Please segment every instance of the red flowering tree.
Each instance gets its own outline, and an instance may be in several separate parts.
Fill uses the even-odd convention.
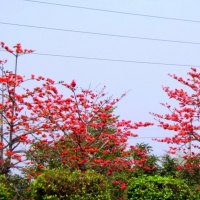
[[[137,135],[131,132],[141,126],[148,126],[152,123],[131,123],[131,121],[120,120],[113,112],[119,99],[106,98],[104,88],[102,91],[96,92],[89,90],[82,90],[80,91],[76,88],[74,80],[70,85],[64,84],[63,85],[72,92],[72,95],[62,100],[59,105],[51,105],[51,113],[49,116],[49,124],[54,124],[54,127],[46,125],[45,129],[57,131],[57,134],[49,134],[50,138],[46,138],[33,145],[29,153],[29,157],[32,159],[33,163],[40,167],[54,168],[60,166],[70,169],[78,169],[82,170],[91,169],[110,174],[114,171],[119,170],[130,169],[135,159],[128,159],[131,153],[127,149],[127,143],[128,137],[136,137]]]
[[[137,135],[131,132],[141,126],[148,126],[152,123],[131,123],[131,121],[120,120],[113,112],[119,99],[106,98],[104,89],[98,93],[91,90],[79,90],[76,86],[75,80],[68,84],[61,82],[57,83],[50,78],[38,77],[32,75],[28,80],[17,73],[17,65],[19,56],[23,54],[31,53],[31,50],[23,49],[19,43],[11,49],[1,42],[1,47],[10,54],[14,55],[16,63],[14,72],[5,70],[5,61],[1,61],[0,92],[0,123],[0,173],[8,174],[12,168],[26,167],[26,164],[31,164],[40,168],[49,167],[53,161],[54,164],[60,163],[65,167],[84,170],[90,168],[100,170],[102,169],[108,173],[112,173],[112,171],[131,168],[134,160],[126,159],[130,152],[126,151],[128,137],[134,137]],[[32,84],[27,84],[30,80]]]
[[[167,103],[161,105],[168,109],[169,113],[165,114],[157,114],[153,113],[153,114],[158,122],[158,126],[166,130],[175,132],[172,137],[167,137],[163,139],[157,141],[165,142],[172,145],[169,152],[174,154],[178,151],[183,150],[181,151],[185,154],[184,158],[195,156],[199,157],[200,141],[200,72],[196,68],[192,68],[188,74],[188,78],[179,77],[175,74],[169,76],[171,77],[183,85],[185,89],[171,89],[168,87],[163,87],[163,89],[167,94],[169,98],[175,100],[177,106],[173,106]]]
[[[0,86],[0,173],[7,174],[13,168],[20,168],[20,163],[26,160],[25,154],[30,143],[33,143],[41,139],[42,132],[49,132],[43,128],[48,121],[46,116],[44,107],[46,108],[47,102],[51,101],[52,103],[57,101],[61,97],[57,94],[58,92],[54,82],[50,78],[44,79],[46,78],[40,76],[36,78],[33,74],[29,79],[25,79],[22,75],[17,74],[17,65],[19,56],[24,55],[22,54],[32,53],[32,50],[22,49],[21,44],[18,44],[11,49],[2,42],[0,43],[2,47],[6,51],[11,54],[15,57],[15,65],[14,72],[6,70],[5,67],[6,60],[1,60],[0,63],[1,67]],[[27,81],[32,81],[31,85],[37,85],[37,87],[27,88]],[[43,109],[43,112],[39,111]]]

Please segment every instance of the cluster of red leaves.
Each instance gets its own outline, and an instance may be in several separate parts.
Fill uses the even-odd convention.
[[[20,43],[18,43],[14,46],[13,47],[13,48],[8,47],[4,42],[0,42],[0,46],[6,51],[14,55],[18,55],[31,53],[34,51],[30,49],[23,49]]]
[[[131,160],[133,161],[132,165],[134,166],[134,170],[137,169],[147,171],[151,171],[156,170],[156,166],[152,165],[153,164],[148,162],[149,160],[149,150],[141,146],[141,147],[137,145],[138,146],[130,146],[130,150],[129,151],[130,155],[135,159]]]
[[[48,116],[49,122],[43,125],[44,129],[43,132],[46,130],[51,130],[48,135],[43,134],[43,139],[32,147],[31,155],[36,161],[40,155],[39,161],[43,163],[43,166],[48,163],[48,161],[56,158],[55,162],[59,162],[67,168],[79,169],[83,170],[88,169],[104,169],[108,174],[112,174],[113,171],[126,169],[131,167],[133,161],[125,159],[130,155],[126,150],[128,137],[134,137],[138,135],[132,133],[132,130],[139,128],[138,127],[150,125],[152,123],[131,123],[131,121],[119,120],[117,116],[115,116],[113,112],[118,99],[104,98],[105,94],[104,88],[101,92],[94,92],[91,90],[83,90],[79,93],[76,93],[74,81],[70,85],[62,84],[72,91],[72,95],[69,97],[60,99],[59,104],[52,104],[51,102],[47,105],[45,105],[49,111]],[[41,111],[46,112],[43,108]],[[52,133],[56,131],[56,135]]]
[[[177,145],[176,147],[171,147],[169,152],[175,154],[179,150],[183,149],[183,152],[188,155],[192,156],[199,153],[200,132],[200,124],[199,126],[200,118],[200,72],[195,68],[191,68],[191,70],[188,74],[188,78],[185,79],[176,75],[169,75],[187,88],[184,89],[171,89],[168,87],[163,87],[163,89],[167,94],[170,99],[174,99],[178,104],[178,106],[174,107],[167,103],[163,104],[162,105],[169,110],[169,114],[157,114],[153,113],[157,121],[159,126],[166,130],[174,131],[174,137],[167,137],[163,139],[157,139],[157,141],[164,142]]]
[[[124,181],[120,180],[115,180],[114,179],[113,184],[118,186],[121,190],[125,190],[126,188],[126,183]]]
[[[176,167],[178,171],[182,171],[182,173],[189,173],[190,175],[199,176],[200,170],[200,159],[199,155],[189,156],[185,155],[187,156],[184,156],[184,160],[183,160],[184,162],[180,165],[179,165]]]
[[[43,132],[43,128],[47,122],[46,115],[37,110],[43,109],[44,105],[48,99],[55,99],[60,97],[55,94],[57,90],[48,78],[41,81],[39,77],[34,80],[35,81],[42,86],[30,89],[26,89],[24,86],[27,81],[22,76],[13,74],[12,72],[4,71],[3,70],[3,74],[0,78],[0,82],[1,86],[0,91],[0,119],[1,123],[0,134],[1,138],[0,145],[0,158],[1,164],[0,168],[3,173],[7,173],[9,169],[14,167],[25,159],[26,146],[35,141],[40,140],[41,136],[38,135]],[[43,95],[43,101],[38,101],[38,96]]]

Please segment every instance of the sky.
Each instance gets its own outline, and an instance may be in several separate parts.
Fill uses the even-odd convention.
[[[83,59],[62,57],[57,57],[34,55],[27,55],[20,58],[19,63],[19,73],[28,76],[31,74],[41,75],[52,78],[58,81],[61,80],[69,82],[74,79],[80,87],[87,88],[91,85],[91,88],[102,88],[105,84],[108,94],[118,98],[124,92],[129,91],[127,95],[118,105],[116,112],[123,119],[132,120],[133,122],[144,121],[155,121],[149,112],[161,113],[166,112],[159,103],[164,102],[171,102],[162,90],[162,86],[181,87],[178,83],[169,77],[168,74],[176,74],[180,76],[185,77],[191,66],[196,66],[200,65],[200,55],[199,57],[200,44],[166,42],[154,40],[148,40],[123,37],[112,37],[107,35],[85,34],[76,32],[62,31],[38,28],[29,28],[22,25],[56,28],[57,29],[90,32],[117,35],[147,38],[156,38],[162,40],[169,40],[184,41],[196,43],[200,43],[200,16],[199,12],[200,0],[122,0],[42,0],[39,2],[20,0],[0,0],[1,4],[0,21],[0,40],[12,46],[19,42],[26,48],[34,49],[36,53],[96,58],[104,58],[114,60],[123,60],[158,63],[166,63],[170,65],[127,62],[120,62],[104,60]],[[154,152],[158,155],[162,155],[167,149],[167,145],[153,141],[150,137],[164,137],[173,133],[168,133],[157,127],[150,127],[136,131],[140,137],[130,139],[128,144],[134,144],[142,142],[152,145]],[[8,58],[9,62],[7,66],[11,68],[14,64],[14,59],[1,50],[0,55],[0,59]],[[86,7],[105,10],[117,11],[118,13],[69,7],[69,5],[73,6]],[[142,16],[140,15],[156,16],[165,17],[165,19],[161,18]],[[42,2],[54,3],[63,5],[57,5],[43,4]],[[140,14],[138,15],[123,14],[118,12]],[[188,20],[173,20],[168,18],[186,19]],[[8,24],[18,24],[18,26],[10,25]]]

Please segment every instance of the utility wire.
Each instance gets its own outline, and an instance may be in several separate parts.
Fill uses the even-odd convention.
[[[71,29],[67,29],[57,28],[49,27],[39,26],[23,24],[13,23],[0,21],[0,24],[12,26],[23,27],[28,28],[32,28],[48,30],[57,31],[66,32],[70,32],[82,34],[98,35],[101,36],[115,37],[122,38],[135,39],[146,40],[162,42],[178,43],[183,44],[200,45],[200,42],[183,41],[175,40],[162,39],[156,38],[143,37],[135,36],[122,35],[116,34],[103,33],[97,32],[84,31]]]
[[[103,9],[95,8],[90,7],[80,6],[65,4],[53,3],[41,1],[31,0],[22,0],[24,1],[34,3],[36,3],[50,5],[66,7],[81,9],[96,11],[103,12],[118,14],[129,15],[143,17],[153,18],[166,20],[170,20],[186,22],[199,23],[200,23],[200,20],[186,19],[182,18],[168,17],[153,15],[143,14],[139,13],[135,13],[119,11]]]
[[[37,53],[35,52],[32,54],[37,55],[45,56],[58,57],[66,58],[79,59],[89,60],[106,61],[113,62],[130,63],[144,64],[155,65],[161,65],[170,66],[187,67],[192,67],[190,66],[196,67],[200,67],[200,66],[196,65],[179,64],[166,63],[158,62],[152,62],[144,61],[132,60],[116,59],[105,58],[95,57],[78,56],[70,55],[63,55],[55,54],[41,53]]]
[[[200,67],[200,65],[184,64],[171,63],[157,62],[152,62],[144,61],[134,60],[116,59],[107,58],[97,57],[89,57],[83,56],[69,55],[53,54],[47,53],[43,53],[35,52],[35,51],[29,55],[47,56],[52,57],[68,58],[77,59],[89,60],[106,61],[111,62],[128,63],[144,64],[153,65],[162,65],[166,66],[187,67]],[[0,49],[0,51],[7,52],[4,50]]]
[[[139,137],[141,136],[136,137],[138,136],[129,138],[130,140],[139,139],[163,139],[167,137],[150,137],[152,136],[142,137],[143,136]]]

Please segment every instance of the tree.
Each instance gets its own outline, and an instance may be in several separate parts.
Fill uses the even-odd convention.
[[[162,156],[160,162],[161,162],[160,173],[161,176],[168,176],[177,177],[177,168],[179,165],[177,159],[172,157],[168,154],[166,154]]]
[[[1,42],[1,47],[6,51],[11,54],[15,57],[15,65],[14,72],[5,69],[6,60],[1,60],[0,63],[1,67],[0,86],[0,151],[0,173],[4,174],[8,174],[12,168],[21,168],[20,164],[26,160],[25,154],[27,146],[32,143],[41,139],[42,133],[49,131],[44,129],[45,124],[48,123],[47,112],[48,107],[47,106],[48,102],[54,103],[58,101],[61,96],[57,94],[58,92],[54,81],[48,78],[40,77],[42,76],[36,77],[33,74],[29,79],[25,79],[24,76],[17,74],[18,60],[21,55],[32,53],[32,50],[23,49],[21,45],[22,44],[18,44],[12,49],[5,45],[5,43]],[[32,81],[31,85],[37,85],[37,87],[27,88],[27,81]]]
[[[1,90],[0,99],[0,114],[1,118],[0,141],[0,173],[8,174],[12,168],[20,168],[21,162],[25,168],[27,164],[33,164],[40,168],[48,167],[50,161],[54,164],[60,163],[64,166],[70,169],[99,169],[103,168],[107,173],[112,173],[112,171],[128,168],[132,165],[132,161],[125,158],[128,153],[126,150],[128,137],[134,137],[137,135],[131,132],[141,126],[148,126],[152,123],[133,123],[130,121],[120,120],[113,112],[119,99],[108,98],[105,94],[105,88],[98,92],[87,89],[78,89],[74,80],[69,84],[62,81],[57,82],[49,78],[45,78],[41,76],[37,77],[34,75],[27,79],[23,76],[17,73],[18,58],[23,54],[32,53],[32,50],[23,49],[19,43],[11,49],[1,42],[1,47],[10,54],[14,55],[15,61],[15,67],[14,72],[5,70],[5,65],[6,61],[1,61],[1,68],[2,74],[0,77]],[[27,84],[30,80],[32,84]]]
[[[173,154],[177,153],[177,151],[181,151],[185,154],[184,158],[187,159],[188,157],[199,156],[200,140],[200,123],[199,125],[200,119],[200,74],[196,68],[192,68],[188,74],[188,78],[183,78],[176,75],[169,75],[171,77],[183,85],[185,89],[171,89],[168,87],[163,87],[163,89],[167,94],[170,99],[174,99],[178,106],[173,106],[167,103],[161,104],[168,109],[169,113],[165,114],[157,114],[153,113],[157,121],[159,126],[165,130],[174,131],[174,135],[171,137],[166,137],[158,141],[167,143],[172,145],[169,152]]]
[[[82,90],[78,93],[78,88],[75,87],[75,82],[73,86],[65,86],[72,91],[72,95],[66,99],[63,100],[59,107],[55,109],[57,113],[52,113],[50,120],[51,120],[50,124],[54,123],[58,132],[56,136],[50,135],[53,139],[48,141],[41,140],[33,146],[29,152],[29,156],[36,165],[40,167],[53,168],[60,166],[70,169],[77,169],[81,170],[92,169],[96,170],[102,173],[107,173],[109,174],[117,170],[123,170],[131,167],[134,159],[126,159],[130,152],[126,151],[128,137],[133,137],[138,136],[131,131],[141,126],[148,126],[152,123],[131,123],[131,121],[120,120],[114,113],[114,111],[116,104],[120,99],[113,99],[105,96],[105,88],[99,92],[95,92],[91,90]],[[51,127],[45,127],[49,129]]]

